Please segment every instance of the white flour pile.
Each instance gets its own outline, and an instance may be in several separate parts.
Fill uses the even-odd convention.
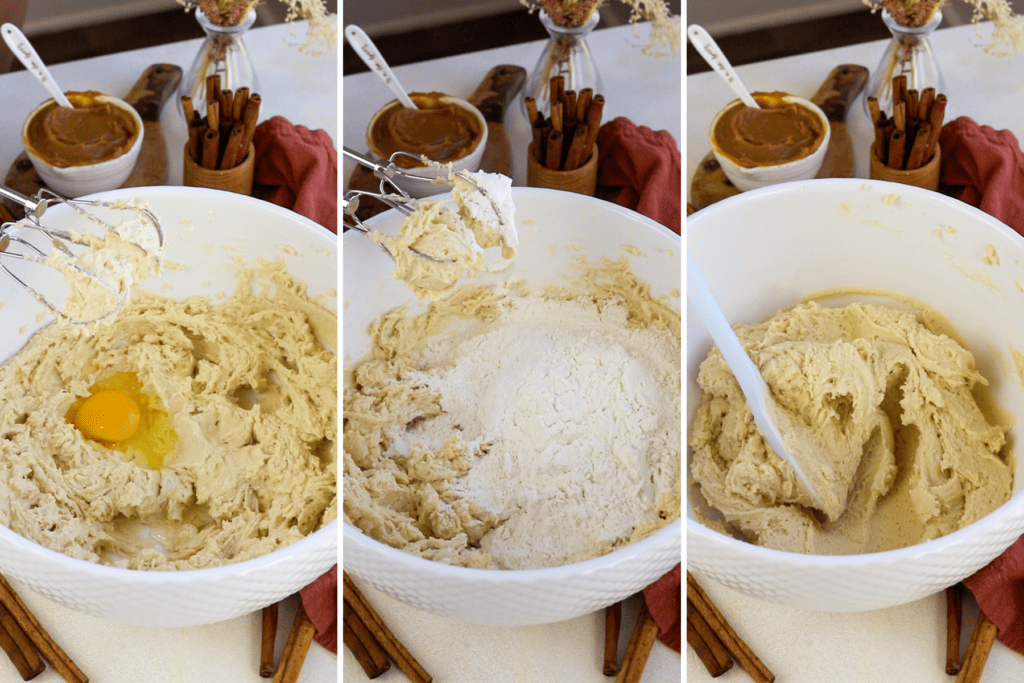
[[[345,398],[345,514],[352,523],[380,541],[434,559],[469,566],[516,569],[556,566],[596,557],[645,536],[678,516],[680,496],[680,352],[677,321],[665,325],[665,307],[647,297],[645,304],[655,311],[654,319],[636,320],[642,299],[635,300],[520,296],[478,288],[464,288],[412,321],[402,315],[372,331],[385,348],[356,370]],[[464,320],[439,334],[446,318]]]

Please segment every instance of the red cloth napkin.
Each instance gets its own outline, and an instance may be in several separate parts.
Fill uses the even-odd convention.
[[[961,117],[944,125],[939,138],[942,156],[940,183],[943,192],[979,208],[1008,225],[1019,233],[1024,234],[1024,157],[1015,135],[1007,130],[998,131],[989,126],[979,125],[968,117]]]
[[[681,156],[674,138],[666,131],[656,131],[644,126],[637,126],[627,118],[619,117],[601,126],[597,139],[599,154],[598,184],[612,189],[611,201],[636,211],[681,234]]]
[[[315,628],[315,638],[320,644],[333,653],[337,654],[337,599],[338,592],[337,571],[337,564],[332,569],[311,584],[300,591],[301,600],[305,610]]]
[[[653,584],[644,589],[645,602],[652,617],[659,627],[659,639],[668,646],[677,652],[681,652],[681,563]]]
[[[992,127],[978,124],[970,118],[961,117],[945,125],[940,134],[942,161],[940,180],[942,192],[983,210],[1020,233],[1024,233],[1024,155],[1015,136],[1008,130],[997,131]],[[997,627],[1000,641],[1019,653],[1024,654],[1024,537],[1021,537],[1001,555],[963,582],[974,595],[983,611]]]
[[[279,115],[258,124],[254,132],[255,164],[254,184],[261,187],[258,193],[272,203],[291,209],[337,233],[337,177],[338,173],[337,152],[329,135],[323,130],[313,131],[301,125],[295,126]]]
[[[269,201],[294,211],[337,233],[337,154],[332,141],[326,132],[293,125],[287,119],[277,116],[259,124],[254,131],[255,165],[254,183],[262,187],[258,193]],[[300,592],[303,606],[315,629],[315,639],[326,648],[337,655],[337,565]]]

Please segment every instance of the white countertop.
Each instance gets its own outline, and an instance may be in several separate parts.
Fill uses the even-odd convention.
[[[255,683],[266,680],[258,674],[261,621],[258,613],[213,625],[174,629],[144,629],[107,622],[69,610],[12,581],[22,598],[52,636],[94,683],[191,683],[205,681],[220,683]],[[245,40],[260,79],[261,121],[276,114],[312,129],[323,129],[337,141],[337,55],[313,57],[297,51],[305,34],[305,23],[297,23],[294,28],[284,24],[247,31]],[[55,65],[51,70],[56,81],[66,90],[94,89],[123,97],[148,65],[155,63],[173,63],[187,70],[201,43],[200,39]],[[20,132],[24,119],[35,106],[48,97],[42,86],[26,71],[0,75],[3,105],[0,109],[0,174],[5,172],[22,150]],[[168,146],[171,185],[181,185],[181,154],[187,134],[172,100],[165,108],[161,123]],[[299,680],[304,683],[324,683],[337,680],[337,656],[314,642],[308,654]],[[291,598],[280,611],[278,634],[278,659],[285,642],[298,598]],[[0,658],[0,681],[16,680],[17,676],[5,656]],[[63,679],[51,667],[33,680],[37,683],[60,683]]]
[[[602,79],[602,89],[606,102],[603,114],[603,123],[622,116],[655,130],[667,130],[681,146],[681,60],[680,56],[663,58],[645,56],[640,50],[646,43],[648,27],[643,24],[634,29],[628,26],[603,29],[599,26],[587,39]],[[545,40],[516,45],[401,66],[393,69],[397,78],[408,91],[439,91],[465,98],[470,97],[490,69],[501,64],[517,65],[532,72]],[[395,96],[374,73],[365,72],[343,77],[342,87],[344,127],[343,144],[359,152],[367,151],[366,128],[372,115]],[[505,122],[512,141],[514,186],[524,186],[526,175],[525,157],[531,134],[524,114],[517,99],[507,112]],[[352,162],[346,159],[342,176],[347,179],[352,169]]]
[[[696,577],[739,634],[775,674],[779,683],[816,683],[820,681],[899,681],[908,683],[956,680],[945,674],[945,598],[942,593],[901,607],[861,613],[830,614],[801,611],[752,599],[711,580]],[[962,115],[998,129],[1009,129],[1021,140],[1024,130],[1019,104],[1024,100],[1024,80],[1019,77],[1024,58],[999,58],[986,54],[983,47],[988,44],[991,28],[966,26],[938,30],[930,40],[947,83],[947,121]],[[750,90],[784,90],[807,98],[812,95],[834,66],[844,63],[860,64],[874,71],[888,41],[879,41],[737,67],[737,74]],[[683,188],[687,194],[696,167],[710,149],[707,131],[714,114],[735,96],[718,74],[707,72],[686,78],[687,118],[686,172]],[[982,679],[985,683],[1018,682],[1024,679],[1024,658],[997,641],[992,650]],[[847,120],[856,153],[856,176],[866,178],[872,131],[861,101],[857,101]],[[687,681],[712,681],[692,650],[687,648]],[[977,610],[972,598],[965,597],[962,652],[966,651]],[[729,672],[717,680],[744,680],[746,673]]]
[[[529,683],[607,683],[614,680],[602,674],[604,626],[604,611],[555,624],[521,628],[482,627],[439,618],[406,605],[364,584],[360,584],[368,599],[399,638],[438,683],[479,683],[483,681]],[[668,130],[679,144],[681,140],[681,57],[655,58],[641,54],[648,28],[641,26],[635,35],[632,27],[597,28],[588,39],[603,81],[602,93],[606,99],[604,122],[621,115],[655,130]],[[531,72],[545,42],[538,41],[394,68],[396,76],[408,90],[437,90],[468,98],[491,68],[500,64],[520,65]],[[365,130],[372,113],[394,97],[375,74],[362,73],[343,78],[343,144],[361,152],[366,150]],[[525,186],[525,151],[530,136],[526,120],[517,102],[510,108],[505,121],[512,140],[514,185]],[[644,672],[643,683],[667,683],[681,680],[681,656],[660,642],[656,643]],[[351,654],[345,649],[343,675],[346,682],[369,680]],[[624,610],[620,649],[620,660],[634,622],[637,599]],[[394,683],[407,680],[395,667],[375,681]],[[342,175],[347,178],[353,166],[346,164]]]

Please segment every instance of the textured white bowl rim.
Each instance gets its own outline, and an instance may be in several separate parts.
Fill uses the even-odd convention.
[[[258,571],[285,562],[308,547],[320,547],[326,537],[337,547],[337,529],[338,519],[334,519],[302,539],[257,558],[214,567],[170,571],[125,569],[78,559],[47,548],[27,539],[0,523],[0,535],[25,554],[32,554],[71,571],[82,571],[128,583],[147,585],[190,584],[199,579],[213,579]],[[175,197],[183,192],[200,197],[205,194],[224,198],[225,192],[214,189],[177,186],[150,186],[118,189],[84,196],[78,199],[86,201],[93,199],[147,199],[160,196]],[[335,239],[336,235],[323,226],[293,211],[269,202],[241,195],[231,197],[232,201],[259,202],[261,211],[301,221]],[[0,364],[8,359],[0,358]]]
[[[119,163],[124,163],[126,158],[137,154],[141,147],[144,135],[144,124],[137,110],[122,99],[109,95],[101,94],[95,99],[108,102],[131,114],[138,128],[138,135],[130,148],[124,153],[113,158],[97,163],[63,167],[54,166],[33,153],[26,141],[28,124],[41,109],[53,102],[53,98],[48,99],[32,110],[23,124],[22,131],[22,141],[27,154],[33,162],[37,162],[46,166],[53,172],[65,175],[74,173],[74,169],[104,170]]]
[[[1024,490],[1020,490],[999,508],[968,526],[941,537],[903,548],[879,552],[850,555],[825,555],[797,553],[766,548],[720,533],[705,526],[691,516],[692,508],[689,497],[691,487],[687,486],[686,510],[687,516],[687,538],[692,534],[740,552],[755,560],[782,561],[804,567],[853,568],[869,563],[892,564],[901,560],[918,558],[969,542],[971,536],[979,530],[1000,523],[1002,519],[1015,513],[1024,505]],[[698,221],[703,222],[720,220],[718,214],[729,211],[734,204],[755,202],[762,196],[776,193],[797,196],[801,185],[813,189],[840,188],[863,189],[865,185],[878,186],[890,194],[911,199],[922,197],[945,206],[951,210],[971,214],[1011,239],[1022,240],[1021,235],[997,219],[975,207],[939,193],[899,183],[858,178],[830,178],[801,181],[797,184],[774,185],[745,192],[725,199],[702,210]],[[1018,458],[1024,457],[1022,452],[1014,455]]]

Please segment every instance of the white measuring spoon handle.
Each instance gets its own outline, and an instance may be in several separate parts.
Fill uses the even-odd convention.
[[[819,508],[824,509],[816,490],[800,466],[788,451],[768,409],[767,401],[775,402],[770,396],[770,390],[759,371],[750,358],[718,305],[690,254],[687,252],[687,302],[698,314],[740,386],[757,425],[771,448],[790,465]]]
[[[754,108],[760,108],[760,106],[742,83],[734,69],[710,34],[701,25],[693,24],[687,28],[688,38],[698,52],[707,62],[728,84],[746,106]]]
[[[73,106],[61,90],[27,38],[18,27],[10,23],[4,23],[0,29],[0,33],[8,46],[29,72],[35,76],[60,106],[73,108]]]
[[[366,33],[359,27],[355,25],[350,25],[345,28],[345,35],[348,41],[355,51],[369,68],[381,78],[397,97],[404,107],[414,109],[418,108],[401,85],[386,62],[380,54],[375,45]]]

